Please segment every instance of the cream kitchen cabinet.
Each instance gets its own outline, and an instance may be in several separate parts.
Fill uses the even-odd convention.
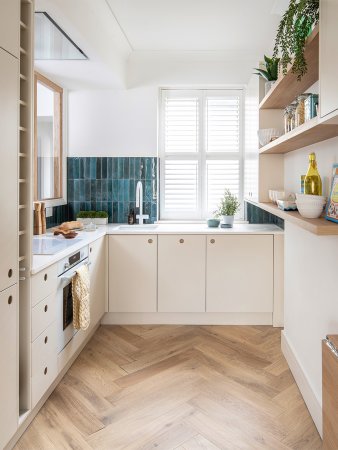
[[[222,312],[245,313],[273,312],[273,235],[248,235],[218,236],[207,236],[206,292],[206,312]]]
[[[18,366],[18,304],[17,287],[13,286],[0,293],[0,352],[1,370],[0,381],[0,449],[4,447],[15,432],[18,425],[19,403],[18,397],[19,393]]]
[[[7,257],[1,257],[0,266],[0,291],[14,284],[18,281],[18,172],[18,131],[19,65],[19,61],[0,48],[0,118],[0,154],[1,166],[0,189],[1,219],[0,221],[1,253]]]
[[[91,314],[91,324],[96,325],[101,319],[106,309],[107,289],[107,278],[106,274],[107,270],[107,244],[106,237],[104,236],[89,245],[89,254],[90,286],[91,308],[90,312]]]
[[[158,312],[205,312],[205,268],[206,236],[198,235],[158,235]]]
[[[320,114],[321,118],[328,119],[338,115],[338,92],[337,88],[338,70],[338,59],[336,56],[337,50],[338,30],[337,26],[338,20],[338,4],[337,0],[320,0],[320,22],[319,29],[320,29],[319,42],[320,47],[319,54],[319,69],[320,91],[319,102],[320,100]]]
[[[0,47],[10,53],[17,58],[19,58],[20,21],[20,0],[0,0]]]
[[[157,236],[153,235],[115,235],[109,237],[109,312],[157,312]]]

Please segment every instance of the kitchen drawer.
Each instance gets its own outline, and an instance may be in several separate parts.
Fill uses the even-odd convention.
[[[53,322],[56,320],[56,295],[54,292],[35,306],[32,310],[32,342]]]
[[[45,358],[40,358],[34,354],[39,351],[40,342],[37,339],[36,344],[36,349],[35,347],[35,343],[33,343],[33,361],[35,360],[36,365],[34,368],[34,374],[32,377],[32,407],[34,407],[38,402],[53,382],[58,374],[57,369],[57,355],[56,350],[50,354],[45,353]]]
[[[32,276],[32,306],[34,306],[40,302],[40,301],[48,296],[57,289],[57,283],[58,279],[57,272],[57,264],[51,266],[35,275]]]
[[[37,376],[41,370],[41,366],[45,367],[47,362],[51,356],[57,357],[57,321],[54,321],[32,344],[32,377]]]

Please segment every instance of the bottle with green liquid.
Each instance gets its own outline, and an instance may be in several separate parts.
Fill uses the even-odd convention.
[[[307,173],[305,177],[304,184],[304,193],[311,195],[317,195],[322,196],[322,182],[317,167],[316,156],[314,152],[309,155],[309,165]]]

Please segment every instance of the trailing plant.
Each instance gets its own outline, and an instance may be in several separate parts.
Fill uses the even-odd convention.
[[[257,75],[258,75],[262,77],[267,81],[273,81],[277,80],[278,76],[278,67],[280,59],[278,58],[270,58],[265,55],[264,54],[264,58],[266,70],[257,68],[254,69],[257,70],[256,76]]]
[[[97,211],[95,214],[95,218],[108,218],[108,213],[105,211]]]
[[[95,217],[96,212],[94,211],[79,211],[78,215],[77,213],[77,218],[83,218],[81,219],[91,218],[95,218],[96,216]]]
[[[215,217],[224,216],[234,216],[239,209],[240,207],[240,203],[237,198],[237,197],[233,195],[229,189],[225,189],[224,195],[219,204],[218,209],[214,212],[215,216]]]
[[[277,34],[274,47],[273,58],[280,57],[283,74],[286,74],[288,65],[292,63],[292,72],[297,75],[299,81],[307,71],[307,63],[304,54],[306,40],[313,26],[317,24],[319,19],[319,0],[290,0],[288,8],[284,14],[277,30]]]

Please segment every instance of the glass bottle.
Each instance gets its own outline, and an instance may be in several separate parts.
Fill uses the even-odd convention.
[[[304,182],[304,193],[311,195],[322,195],[322,182],[317,167],[316,156],[314,152],[309,155],[309,166]]]

